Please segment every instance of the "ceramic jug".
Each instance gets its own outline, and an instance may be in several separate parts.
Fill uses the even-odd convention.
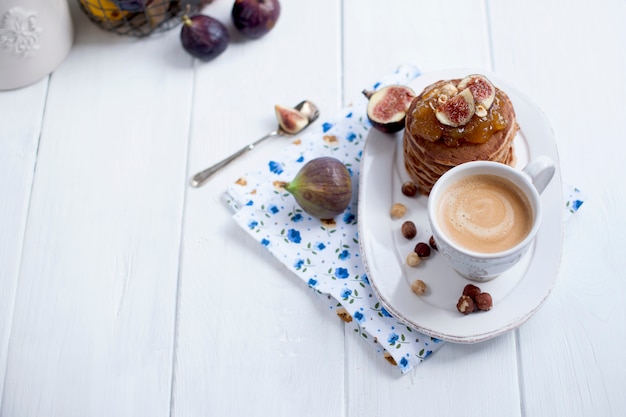
[[[33,83],[48,75],[58,67],[70,51],[73,41],[73,25],[67,0],[0,0],[0,90],[5,90],[19,88]]]

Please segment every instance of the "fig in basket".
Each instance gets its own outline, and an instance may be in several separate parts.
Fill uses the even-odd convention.
[[[330,157],[318,157],[307,162],[300,170],[292,181],[288,183],[278,181],[277,186],[292,194],[302,209],[312,216],[324,220],[329,220],[342,213],[349,206],[352,196],[352,185],[350,173],[344,164],[336,158]]]
[[[113,0],[118,9],[130,12],[138,12],[142,11],[149,5],[154,1],[152,0]]]
[[[129,14],[129,12],[119,8],[115,1],[109,0],[80,0],[81,3],[89,13],[89,15],[105,22],[108,21],[117,21],[122,19]]]

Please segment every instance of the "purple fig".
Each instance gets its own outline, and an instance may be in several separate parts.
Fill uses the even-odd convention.
[[[342,162],[332,157],[318,157],[307,162],[300,170],[290,183],[279,183],[285,190],[292,194],[302,209],[312,216],[324,220],[331,219],[340,214],[349,206],[352,196],[352,185],[350,173]]]
[[[374,128],[386,133],[394,133],[402,130],[405,126],[405,120],[407,112],[411,103],[415,97],[414,91],[410,88],[404,85],[389,85],[373,92],[369,91],[363,91],[363,93],[369,100],[367,108],[367,116]]]
[[[245,37],[252,39],[256,39],[261,37],[268,33],[275,25],[279,17],[281,8],[280,4],[278,0],[235,0],[231,14],[234,25]]]
[[[203,15],[197,15],[190,18],[186,15],[182,17],[183,23],[180,36],[183,47],[191,55],[205,61],[209,61],[215,58],[223,52],[227,47],[230,40],[229,34],[225,26],[217,20],[209,16]]]

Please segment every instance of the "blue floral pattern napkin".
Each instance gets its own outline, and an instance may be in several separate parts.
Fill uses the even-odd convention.
[[[226,192],[225,198],[235,211],[234,220],[307,284],[311,289],[358,337],[367,342],[390,363],[405,373],[444,345],[442,341],[423,334],[399,322],[381,306],[370,285],[360,255],[357,222],[357,203],[360,163],[364,144],[371,126],[366,116],[367,98],[362,99],[345,109],[335,118],[315,125],[300,136],[295,136],[283,153],[271,157],[266,164],[238,179]],[[282,181],[289,182],[306,162],[319,156],[332,156],[342,161],[352,174],[353,196],[349,207],[332,221],[321,221],[308,215],[298,205],[293,197],[275,184]],[[406,84],[421,74],[413,65],[404,65],[368,88],[373,90],[387,84]],[[575,212],[582,202],[576,189],[567,191],[569,213]]]

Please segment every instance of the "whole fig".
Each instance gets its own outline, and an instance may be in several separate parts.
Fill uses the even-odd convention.
[[[209,61],[220,55],[227,47],[230,40],[229,34],[225,26],[219,21],[209,16],[203,15],[196,15],[192,17],[185,15],[182,17],[183,23],[180,35],[181,41],[184,48],[191,55],[198,58],[203,61]]]
[[[292,194],[302,209],[312,216],[324,220],[331,219],[344,211],[350,203],[352,196],[352,183],[350,173],[342,162],[332,157],[318,157],[307,162],[300,170],[291,182],[282,184],[285,190]]]
[[[281,8],[280,4],[278,0],[236,0],[233,6],[231,14],[232,19],[235,26],[243,35],[251,39],[256,39],[261,37],[268,33],[275,25],[279,17]]]

